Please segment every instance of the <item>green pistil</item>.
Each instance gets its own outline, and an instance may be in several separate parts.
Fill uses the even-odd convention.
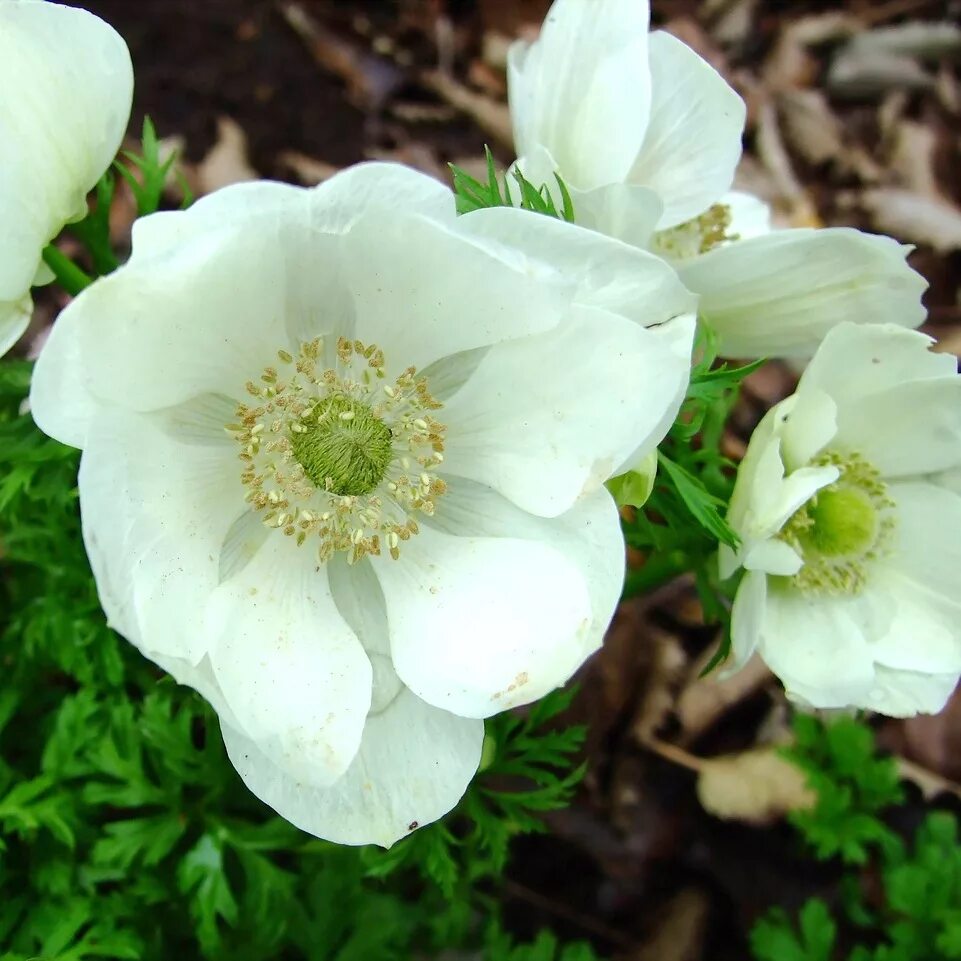
[[[836,488],[832,487],[816,497],[810,508],[810,515],[813,521],[809,534],[812,547],[820,554],[828,557],[859,556],[870,550],[876,540],[878,532],[878,512],[868,495],[856,487]]]
[[[790,579],[802,592],[814,594],[855,595],[860,592],[866,581],[866,564],[876,559],[885,548],[894,527],[894,519],[889,509],[894,506],[878,471],[858,455],[830,452],[813,461],[815,466],[835,465],[840,469],[840,475],[837,481],[817,493],[793,515],[781,531],[780,538],[792,546],[803,558],[803,567]]]
[[[315,486],[340,496],[360,496],[372,492],[383,480],[392,458],[392,436],[390,428],[374,414],[368,405],[341,395],[322,400],[311,413],[292,426],[290,436],[293,454]]]

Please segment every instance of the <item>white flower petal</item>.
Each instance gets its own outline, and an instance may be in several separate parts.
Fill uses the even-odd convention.
[[[952,354],[936,353],[930,349],[934,339],[922,333],[890,324],[865,324],[843,323],[827,333],[817,352],[805,369],[799,384],[799,394],[815,387],[827,393],[841,406],[871,394],[882,392],[909,382],[953,377],[957,372],[957,360]]]
[[[725,673],[732,673],[743,667],[751,657],[756,649],[759,641],[767,595],[767,576],[759,571],[747,571],[738,586],[731,612],[731,659],[723,665]]]
[[[426,702],[466,717],[484,717],[539,698],[568,679],[584,659],[595,636],[586,572],[565,554],[546,543],[515,538],[454,537],[422,526],[420,533],[402,546],[399,562],[384,558],[374,566],[386,599],[394,667],[405,684]]]
[[[545,543],[563,553],[583,571],[590,595],[592,611],[592,630],[585,635],[584,658],[598,648],[613,616],[623,588],[625,560],[624,543],[617,506],[609,493],[603,488],[582,499],[572,509],[557,517],[546,519],[527,513],[491,489],[464,479],[457,479],[438,504],[437,514],[430,521],[431,526],[446,533],[463,537],[515,537]]]
[[[612,476],[618,476],[653,455],[656,462],[656,449],[673,425],[686,396],[690,378],[686,376],[678,383],[676,395],[663,406],[660,420],[650,428],[640,442],[612,473]],[[685,372],[689,371],[697,328],[695,315],[684,315],[664,323],[648,328],[648,332],[661,342],[662,346],[668,350],[683,367]]]
[[[0,357],[7,353],[23,335],[27,328],[32,315],[33,305],[31,299],[29,295],[11,302],[0,302]]]
[[[198,199],[185,210],[161,211],[135,220],[132,229],[132,244],[138,255],[158,256],[214,229],[235,218],[279,219],[289,215],[297,216],[297,210],[312,193],[305,188],[277,182],[258,180],[231,185],[227,188],[217,190]]]
[[[443,223],[452,224],[457,218],[455,200],[451,190],[434,178],[399,163],[368,162],[353,165],[337,173],[315,188],[315,211],[312,223],[318,228],[328,232],[344,232],[360,217],[374,209],[382,212],[401,210]]]
[[[494,345],[464,387],[447,402],[442,415],[448,427],[444,473],[474,479],[493,487],[530,512],[553,517],[568,509],[581,496],[599,487],[645,438],[663,439],[665,412],[676,407],[678,395],[689,375],[689,369],[661,338],[622,317],[593,308],[576,307],[568,321],[548,335]]]
[[[910,717],[920,713],[935,714],[943,709],[957,685],[958,673],[939,674],[891,669],[879,664],[876,668],[875,685],[863,702],[863,707],[890,717]]]
[[[738,191],[730,191],[721,197],[719,202],[728,207],[731,217],[729,233],[740,240],[766,235],[771,232],[772,211],[768,204],[753,195]]]
[[[309,222],[312,232],[344,234],[357,219],[372,211],[401,209],[447,223],[455,221],[455,204],[451,191],[437,180],[400,164],[369,162],[355,165],[339,172],[315,188],[309,189],[271,181],[254,181],[236,184],[201,197],[185,211],[164,211],[139,220],[133,226],[134,244],[156,254],[234,218],[281,219],[298,215],[297,209],[307,205],[311,208]]]
[[[819,454],[837,433],[837,406],[831,396],[815,387],[810,387],[806,390],[798,390],[796,400],[788,417],[784,418],[780,431],[782,442],[782,454],[786,468],[790,470],[802,467]]]
[[[762,445],[757,459],[744,483],[749,485],[746,492],[749,499],[745,510],[736,514],[729,513],[729,522],[750,541],[768,538],[775,535],[797,510],[802,506],[819,490],[836,480],[839,475],[838,468],[833,466],[800,468],[785,476],[779,438],[773,438],[770,442]]]
[[[227,532],[234,519],[245,509],[236,458],[232,451],[178,443],[146,416],[117,413],[98,416],[86,440],[79,481],[84,540],[108,622],[149,656],[168,655],[196,663],[206,650],[201,620],[206,600],[219,582],[219,554]]]
[[[510,51],[508,61],[509,97],[517,155],[526,156],[538,145],[546,147],[557,161],[563,180],[581,190],[624,180],[637,155],[644,137],[650,107],[651,87],[647,53],[649,16],[648,0],[556,0],[544,22],[539,39],[533,45],[515,44]]]
[[[654,189],[665,205],[658,229],[674,227],[700,214],[722,198],[731,185],[742,148],[741,140],[747,110],[742,99],[710,65],[679,40],[667,33],[658,31],[650,35],[650,65],[653,96],[650,119],[640,152],[626,180]]]
[[[482,720],[458,717],[427,704],[405,689],[385,712],[368,718],[358,753],[344,775],[328,788],[311,787],[285,773],[251,741],[224,724],[222,730],[229,757],[250,790],[287,820],[311,834],[338,843],[356,845],[374,843],[387,847],[419,827],[437,820],[453,808],[464,793],[480,761],[485,726]]]
[[[657,193],[648,187],[626,183],[616,183],[598,187],[588,191],[572,190],[572,202],[576,225],[604,234],[640,249],[648,249],[657,225],[663,214],[663,205]]]
[[[115,156],[128,123],[134,79],[129,54],[121,37],[103,21],[84,10],[45,2],[0,3],[0,106],[0,202],[0,301],[19,300],[32,284],[40,262],[42,249],[67,222],[83,216],[87,195]]]
[[[78,395],[129,409],[148,411],[178,404],[202,393],[221,393],[238,400],[246,396],[243,385],[276,359],[276,350],[289,345],[284,321],[288,302],[282,284],[264,283],[264,277],[284,278],[288,267],[285,257],[288,251],[277,231],[243,229],[231,226],[202,235],[156,257],[139,257],[137,249],[126,268],[102,279],[81,293],[60,316],[38,361],[32,393],[34,415],[43,430],[59,438],[76,443],[79,424],[66,388],[83,383]],[[68,384],[59,383],[63,370],[70,369]]]
[[[326,567],[318,566],[313,553],[276,531],[239,575],[220,585],[209,598],[204,626],[213,671],[227,703],[243,732],[278,766],[294,779],[316,786],[330,785],[345,773],[358,750],[371,700],[372,668],[359,639],[338,612],[330,592]]]
[[[586,228],[644,250],[648,248],[654,231],[663,211],[663,206],[657,194],[647,187],[625,183],[606,184],[587,190],[581,190],[565,182],[577,226]],[[557,179],[559,172],[557,163],[546,148],[537,145],[530,154],[518,159],[507,172],[511,201],[520,208],[522,199],[520,189],[514,187],[513,173],[518,170],[533,186],[547,188],[558,211],[563,210],[565,199]]]
[[[958,495],[961,495],[961,464],[960,466],[944,471],[940,472],[928,478],[928,481],[944,488]]]
[[[744,552],[743,563],[744,568],[749,571],[758,571],[768,574],[782,576],[790,576],[796,574],[802,566],[802,559],[792,546],[785,542],[771,538],[749,546]]]
[[[539,263],[525,251],[469,233],[466,217],[453,228],[420,216],[398,215],[387,221],[382,217],[360,218],[346,238],[342,277],[353,292],[356,315],[354,336],[366,343],[375,343],[384,351],[388,365],[398,373],[410,365],[420,369],[451,354],[552,329],[556,325],[569,297],[569,281],[550,267]],[[537,221],[542,218],[509,208],[486,211],[493,219],[518,215]],[[423,283],[428,272],[432,283]]]
[[[719,335],[719,349],[724,356],[810,356],[829,330],[848,319],[867,324],[889,322],[906,327],[919,326],[925,315],[920,299],[927,283],[904,262],[908,249],[889,239],[846,228],[830,228],[821,230],[787,230],[730,243],[677,266],[684,284],[701,295],[700,314]]]
[[[879,636],[872,641],[872,649],[875,661],[889,668],[936,674],[961,673],[961,602],[937,593],[898,571],[883,568],[873,571],[869,591],[871,595],[893,603],[890,618]]]
[[[356,308],[345,258],[351,258],[350,270],[365,271],[360,289],[368,288],[379,272],[390,273],[405,250],[418,277],[445,264],[430,260],[440,249],[449,260],[452,250],[467,262],[455,279],[490,288],[487,277],[478,276],[494,259],[470,243],[459,242],[427,217],[454,220],[452,194],[426,176],[393,165],[373,164],[311,190],[275,184],[241,184],[223,189],[184,212],[159,214],[135,224],[133,256],[124,269],[87,288],[61,315],[38,365],[33,389],[37,420],[46,431],[69,443],[82,444],[84,425],[99,401],[146,411],[180,403],[200,393],[215,392],[240,400],[246,380],[255,379],[281,348],[295,350],[300,342],[322,335],[354,334]],[[483,340],[483,332],[518,336],[526,333],[517,304],[531,306],[530,330],[555,324],[559,309],[553,301],[539,313],[534,307],[551,296],[524,272],[526,258],[512,254],[521,276],[515,288],[506,282],[492,286],[510,288],[501,299],[479,297],[478,309],[492,311],[482,323],[472,316],[455,325],[464,313],[463,286],[455,309],[452,295],[441,305],[412,303],[419,329],[429,336],[432,323],[448,322],[455,330],[475,329],[475,340]],[[395,238],[393,249],[347,249],[342,233],[372,211],[380,211],[380,222],[398,223],[404,218],[385,215],[392,192],[394,204],[409,203],[435,241],[435,249],[410,252],[409,240]],[[461,340],[437,337],[442,349],[461,349]],[[394,359],[402,367],[423,361],[413,356]],[[503,317],[508,296],[515,296],[510,317]],[[357,189],[356,208],[350,205],[351,189]]]
[[[780,434],[782,423],[790,414],[796,402],[796,397],[790,396],[769,409],[755,428],[744,456],[738,467],[734,490],[729,502],[726,520],[735,531],[743,535],[748,532],[748,525],[753,524],[752,514],[757,490],[765,491],[767,485],[758,481],[758,475],[763,472],[765,476],[783,477],[783,465],[780,454]],[[722,578],[727,578],[737,569],[731,566],[735,559],[722,546],[720,557]],[[772,446],[776,448],[773,454],[768,451]]]
[[[551,267],[576,285],[575,302],[611,310],[630,317],[643,326],[652,326],[695,311],[697,300],[681,283],[674,271],[659,258],[606,236],[554,219],[515,209],[496,208],[477,211],[463,218],[464,230],[479,238],[487,238],[520,250],[535,260]]]
[[[840,406],[838,412],[838,429],[833,444],[859,453],[887,478],[906,477],[943,470],[961,464],[961,376],[910,382],[888,390],[868,395]]]
[[[759,650],[765,662],[782,681],[788,694],[818,708],[838,708],[861,704],[874,685],[875,673],[871,649],[866,637],[862,610],[856,599],[844,599],[823,597],[809,598],[789,589],[775,589],[768,592]]]
[[[890,484],[887,491],[896,503],[897,518],[894,539],[885,564],[915,582],[919,588],[955,601],[959,598],[959,573],[961,566],[961,496],[947,489],[928,483],[917,481]]]

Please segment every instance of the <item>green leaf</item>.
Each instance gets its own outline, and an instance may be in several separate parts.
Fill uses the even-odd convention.
[[[129,186],[136,200],[139,216],[146,216],[155,212],[159,209],[168,176],[177,158],[173,152],[166,160],[162,160],[160,154],[160,144],[153,124],[149,117],[145,117],[142,132],[141,152],[123,151],[122,155],[130,166],[118,161],[114,166],[116,171],[122,176]]]
[[[784,751],[785,756],[807,772],[810,786],[818,793],[818,803],[813,809],[793,812],[789,819],[800,830],[819,858],[839,856],[849,864],[865,864],[874,850],[881,850],[888,858],[895,856],[901,847],[899,839],[879,818],[879,813],[901,800],[902,794],[895,760],[875,756],[873,735],[868,727],[850,718],[841,718],[826,726],[814,719],[800,714],[795,719],[796,744]]]
[[[659,452],[658,463],[672,483],[676,491],[696,521],[716,539],[735,550],[739,545],[739,539],[719,513],[718,508],[725,506],[723,501],[709,492],[700,480],[664,454]]]
[[[450,163],[457,213],[465,214],[481,209],[503,206],[516,206],[506,174],[502,186],[490,147],[485,146],[487,181],[481,181],[455,165]],[[561,205],[559,209],[547,185],[536,185],[527,180],[519,170],[514,169],[510,175],[519,191],[517,207],[573,223],[575,219],[573,202],[568,188],[559,175],[554,174]]]
[[[69,225],[67,230],[82,243],[91,256],[95,271],[102,276],[110,273],[119,266],[119,261],[113,249],[110,228],[110,213],[115,191],[115,176],[109,169],[101,178],[96,187],[96,203],[84,219]]]
[[[178,814],[173,813],[119,821],[105,825],[104,834],[95,844],[92,851],[92,860],[95,865],[110,867],[126,873],[137,862],[147,867],[157,864],[168,855],[183,835],[184,825]]]
[[[824,902],[819,899],[810,899],[802,908],[799,919],[799,930],[795,930],[786,913],[780,909],[773,910],[755,924],[750,934],[750,942],[753,956],[758,961],[830,961],[837,934],[837,928]]]
[[[232,926],[238,919],[238,908],[224,871],[223,852],[221,839],[206,832],[185,856],[178,870],[178,886],[180,891],[191,896],[191,913],[197,921],[197,934],[204,952],[210,955],[217,951],[222,939],[218,925],[219,919]]]

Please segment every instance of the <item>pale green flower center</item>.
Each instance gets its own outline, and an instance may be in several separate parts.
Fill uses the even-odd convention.
[[[246,499],[266,524],[295,539],[297,544],[317,543],[318,559],[324,563],[335,551],[345,551],[351,564],[365,555],[379,555],[384,549],[396,560],[400,544],[420,531],[415,515],[433,516],[437,500],[446,490],[446,483],[435,473],[443,460],[445,427],[430,414],[442,406],[429,392],[426,380],[409,367],[391,383],[386,383],[384,355],[378,347],[340,338],[332,366],[323,367],[324,345],[320,338],[301,345],[296,357],[284,350],[278,352],[282,372],[269,365],[260,376],[260,383],[248,382],[247,391],[256,399],[253,406],[240,403],[236,413],[238,422],[226,426],[240,444],[241,480],[248,489]]]
[[[894,504],[878,471],[858,454],[830,452],[819,457],[813,462],[815,466],[834,465],[841,471],[837,481],[819,491],[794,514],[778,535],[799,553],[803,561],[802,569],[790,579],[796,587],[809,594],[856,595],[864,588],[870,563],[883,554],[888,546],[896,522],[892,511]]]
[[[315,487],[325,488],[328,483],[331,493],[339,495],[364,495],[374,490],[383,479],[393,455],[392,436],[390,428],[374,414],[369,405],[345,396],[333,396],[323,401],[306,417],[292,424],[290,438],[293,454]]]
[[[654,253],[671,260],[685,260],[708,252],[721,244],[738,239],[738,235],[728,233],[732,223],[731,207],[723,204],[715,204],[702,214],[675,227],[655,233],[652,243]]]

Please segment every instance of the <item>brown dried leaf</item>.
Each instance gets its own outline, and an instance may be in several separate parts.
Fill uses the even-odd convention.
[[[961,29],[955,24],[947,22],[927,22],[912,20],[902,23],[861,32],[852,39],[849,50],[860,52],[890,54],[936,61],[946,57],[961,53]]]
[[[327,162],[293,150],[287,150],[278,155],[277,160],[285,168],[295,175],[298,181],[305,186],[314,186],[332,177],[341,168]]]
[[[899,757],[897,764],[900,777],[914,784],[921,789],[922,795],[926,800],[930,800],[944,793],[949,793],[961,798],[961,785],[953,782],[932,772],[921,766]]]
[[[695,665],[692,677],[679,696],[676,712],[682,728],[682,742],[690,743],[711,727],[718,718],[763,686],[771,677],[770,671],[758,656],[750,660],[742,670],[723,678],[716,672],[704,678],[698,676],[705,665],[701,663]]]
[[[784,89],[777,95],[777,103],[787,141],[808,162],[816,165],[839,158],[844,149],[842,126],[822,92],[811,89]]]
[[[717,18],[711,27],[711,34],[715,41],[725,46],[733,46],[742,44],[747,41],[754,27],[754,19],[759,0],[734,0]]]
[[[961,249],[961,210],[943,199],[933,198],[913,191],[895,188],[878,188],[864,191],[858,196],[857,201],[869,213],[876,228],[903,241],[927,244],[937,251],[943,253]]]
[[[214,146],[197,166],[195,170],[199,194],[204,195],[227,185],[258,179],[258,173],[250,164],[247,151],[247,138],[242,128],[231,118],[223,116],[217,119],[218,138]]]
[[[927,90],[934,86],[934,77],[921,67],[919,63],[910,57],[879,51],[853,49],[848,46],[836,56],[828,72],[827,83],[829,91],[840,97],[856,99],[876,96],[892,89]]]
[[[775,748],[760,748],[743,753],[704,761],[697,782],[697,795],[705,810],[717,817],[728,820],[733,819],[759,825],[768,824],[790,811],[809,808],[816,803],[816,795],[807,786],[804,772],[780,756]]]
[[[643,945],[626,956],[626,961],[693,961],[701,959],[711,910],[711,901],[704,892],[696,888],[688,888],[680,892],[658,911],[653,932]]]
[[[428,71],[421,77],[424,83],[449,104],[471,117],[480,127],[502,146],[509,147],[513,145],[513,135],[511,121],[507,105],[482,94],[477,93],[454,78],[439,71]]]
[[[934,200],[942,201],[942,198],[934,170],[935,154],[938,147],[938,137],[934,129],[929,125],[905,119],[900,121],[893,133],[890,165],[900,184],[910,190]]]

